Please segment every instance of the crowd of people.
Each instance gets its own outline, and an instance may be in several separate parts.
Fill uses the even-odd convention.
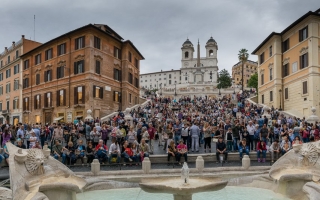
[[[0,143],[3,148],[3,152],[0,156],[0,163],[4,158],[7,162],[10,154],[6,146],[8,141],[23,149],[36,148],[42,149],[45,144],[51,149],[51,155],[56,159],[60,159],[62,163],[71,165],[81,160],[82,165],[89,164],[95,159],[99,160],[101,164],[107,163],[111,164],[123,162],[129,165],[139,165],[145,158],[154,153],[154,145],[163,146],[163,150],[167,155],[168,165],[171,159],[178,164],[181,164],[181,157],[187,162],[189,153],[198,152],[201,147],[205,153],[216,153],[216,162],[227,162],[229,152],[238,152],[241,160],[244,154],[248,155],[252,152],[256,152],[258,162],[265,162],[267,153],[271,153],[271,161],[273,162],[290,150],[293,144],[299,144],[319,140],[319,123],[310,124],[303,118],[287,117],[283,115],[276,109],[272,107],[270,111],[264,111],[262,107],[251,103],[245,99],[251,94],[249,90],[242,93],[226,95],[221,98],[188,96],[177,99],[162,97],[155,97],[144,107],[140,107],[131,111],[132,121],[126,121],[122,112],[107,121],[101,122],[99,118],[89,121],[80,121],[76,124],[70,123],[37,124],[31,125],[19,123],[16,127],[6,123],[0,126]],[[212,147],[212,142],[216,143],[214,150]]]

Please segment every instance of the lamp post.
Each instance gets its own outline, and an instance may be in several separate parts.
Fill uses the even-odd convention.
[[[162,96],[162,83],[158,84],[160,85],[160,96]]]
[[[282,91],[283,90],[279,89],[280,99],[280,104],[279,111],[282,111],[281,102],[281,97]]]
[[[233,79],[233,84],[234,90],[233,94],[235,94],[235,81]]]
[[[219,97],[221,94],[220,90],[221,86],[221,82],[218,83],[219,93]]]
[[[177,96],[176,89],[176,84],[177,82],[175,80],[175,94],[173,95]]]

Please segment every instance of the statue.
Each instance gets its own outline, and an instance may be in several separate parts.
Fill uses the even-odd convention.
[[[188,166],[186,162],[185,161],[181,170],[181,179],[183,180],[184,184],[189,184],[189,170]]]

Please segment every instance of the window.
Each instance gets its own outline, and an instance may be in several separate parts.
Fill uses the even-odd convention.
[[[2,111],[2,102],[0,102],[0,111]]]
[[[38,53],[35,57],[35,65],[42,63],[41,62],[41,52],[39,55]]]
[[[1,59],[0,63],[0,67],[4,66],[3,65],[3,61]]]
[[[171,80],[169,80],[169,84],[171,84]]]
[[[19,73],[19,64],[18,64],[14,66],[14,75],[18,73]]]
[[[82,60],[80,61],[74,62],[74,74],[84,73],[84,60]]]
[[[272,74],[273,76],[273,72],[272,68],[269,69],[270,81],[274,78],[273,77]]]
[[[300,30],[299,31],[299,42],[300,42],[308,38],[308,26],[306,26],[306,27]]]
[[[270,91],[270,102],[274,101],[273,100],[273,91]]]
[[[6,86],[6,93],[10,93],[11,88],[11,84],[9,83],[7,83]]]
[[[95,86],[94,84],[93,89],[93,96],[94,98],[98,98],[103,99],[103,87]]]
[[[3,95],[3,86],[0,86],[0,95]]]
[[[40,73],[36,74],[36,85],[39,85],[40,83],[40,74],[38,74]]]
[[[95,71],[97,74],[100,74],[100,61],[98,60],[96,60],[96,64]]]
[[[138,59],[135,59],[135,67],[138,68],[139,68],[139,63]],[[161,75],[161,74],[160,73],[160,75]]]
[[[133,84],[133,77],[132,73],[129,73],[128,76],[128,80],[130,84]]]
[[[138,78],[135,78],[135,87],[138,88],[139,88],[139,82]]]
[[[29,98],[27,97],[23,99],[23,110],[25,111],[29,111]]]
[[[114,69],[114,79],[118,81],[121,81],[121,70],[118,69]]]
[[[171,78],[171,74],[169,74],[169,78]]]
[[[13,102],[13,109],[19,109],[19,99],[14,99]]]
[[[53,51],[52,48],[45,51],[45,60],[53,59],[52,58],[53,56],[52,51]]]
[[[116,47],[114,47],[114,57],[118,59],[121,59],[121,50]]]
[[[284,94],[285,92],[284,97],[284,99],[288,99],[288,95],[289,97],[288,92],[288,88],[285,88]]]
[[[29,68],[29,59],[27,60],[25,60],[24,63],[24,70]]]
[[[15,79],[14,82],[14,90],[18,90],[19,88],[19,79]]]
[[[10,103],[7,99],[6,106],[6,110],[9,111],[10,107]]]
[[[283,42],[282,43],[282,52],[284,52],[288,50],[289,50],[289,38]]]
[[[6,72],[6,78],[9,78],[11,75],[11,69],[7,69]]]
[[[57,54],[58,56],[62,55],[66,53],[66,43],[64,43],[57,46]]]
[[[308,53],[306,53],[301,56],[300,57],[300,69],[306,68],[308,65]]]
[[[213,55],[213,50],[209,50],[209,57],[212,57]]]
[[[47,82],[52,80],[52,70],[48,70],[44,72],[44,81]]]
[[[118,91],[114,91],[114,101],[117,102],[121,102],[121,95]]]
[[[24,80],[23,78],[23,88],[28,88],[29,86],[29,78],[25,78]]]
[[[101,42],[100,38],[99,38],[95,36],[94,37],[94,48],[100,49],[100,46]]]
[[[129,93],[129,103],[132,103],[132,94]]]
[[[64,76],[64,70],[65,66],[59,66],[61,67],[57,67],[57,79],[63,78]]]
[[[263,52],[260,56],[260,64],[264,62],[264,54]],[[248,69],[248,66],[247,67]]]
[[[303,84],[303,94],[307,94],[308,93],[307,82],[308,81],[304,81]]]
[[[75,87],[74,90],[74,104],[84,104],[85,102],[85,86],[77,86],[79,87]]]
[[[10,54],[7,58],[8,64],[10,63]]]
[[[60,90],[58,90],[57,93],[57,98],[56,103],[57,101],[57,106],[66,106],[66,90],[64,89]]]
[[[131,52],[128,52],[128,58],[129,62],[132,62],[132,56]]]
[[[34,96],[34,109],[41,109],[41,95],[37,94],[39,95]]]
[[[75,50],[77,50],[85,47],[85,38],[83,35],[82,37],[76,38],[75,41]]]
[[[272,46],[270,46],[269,49],[269,57],[271,57],[273,53],[272,50]]]
[[[283,77],[285,77],[289,75],[289,63],[288,63],[284,65],[283,66]]]
[[[261,74],[261,85],[265,84],[264,83],[264,74]]]
[[[44,107],[48,108],[46,107],[52,107],[52,93],[50,92],[46,93],[45,92],[44,101],[45,99],[44,103]]]
[[[15,54],[16,54],[15,56],[16,60],[19,56],[19,50],[16,50]]]
[[[187,59],[189,56],[189,52],[185,52],[185,58]]]

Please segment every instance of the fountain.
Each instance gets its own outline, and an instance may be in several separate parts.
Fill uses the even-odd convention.
[[[173,194],[175,200],[192,200],[192,194],[196,193],[221,190],[227,185],[228,181],[222,181],[221,178],[193,178],[189,179],[189,169],[187,163],[185,162],[181,171],[181,178],[170,178],[142,179],[142,182],[140,184],[141,189],[146,192],[153,193],[164,193]]]

